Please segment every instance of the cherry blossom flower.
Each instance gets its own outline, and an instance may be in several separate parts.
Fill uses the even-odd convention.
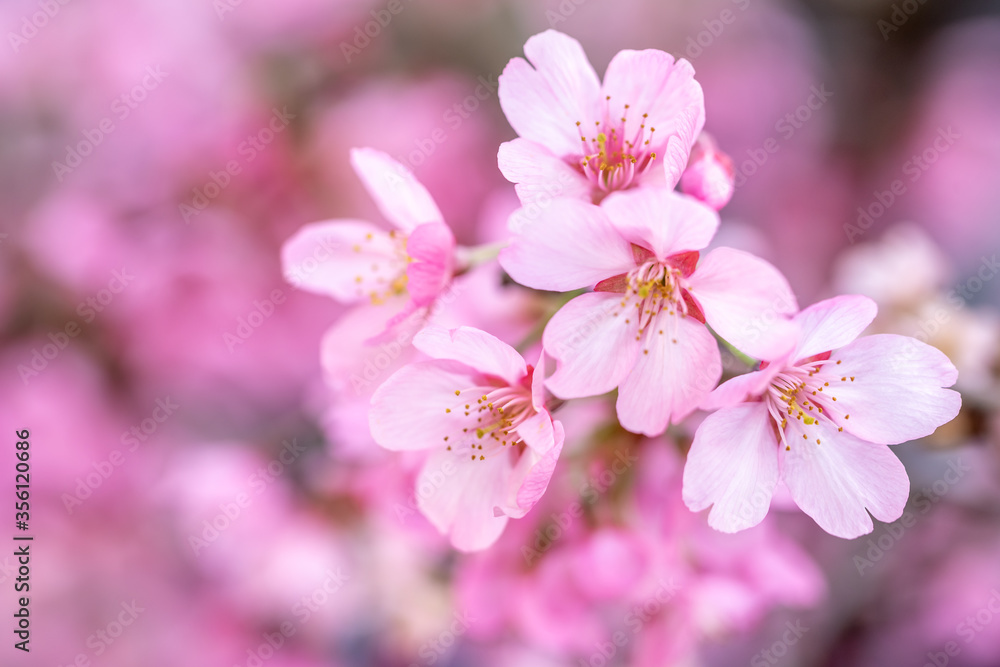
[[[577,40],[550,29],[528,39],[524,48],[528,60],[513,57],[499,78],[498,101],[519,138],[501,145],[498,156],[499,168],[507,179],[516,184],[516,192],[524,205],[542,197],[567,196],[598,203],[609,192],[649,184],[674,188],[685,168],[692,147],[705,122],[703,94],[689,62],[657,50],[622,50],[610,61],[602,85]]]
[[[713,392],[703,407],[723,407],[705,419],[695,435],[684,473],[684,501],[695,512],[714,504],[708,518],[710,526],[731,533],[758,524],[766,514],[779,479],[786,485],[795,503],[827,532],[843,538],[853,538],[873,531],[871,516],[888,523],[900,517],[909,494],[909,481],[904,467],[887,446],[926,436],[958,414],[961,401],[959,393],[945,388],[955,384],[958,372],[945,355],[935,348],[908,337],[886,334],[857,338],[876,316],[876,304],[866,297],[850,295],[833,298],[810,306],[794,318],[800,332],[792,349],[762,365],[760,370],[731,379]]]
[[[723,208],[732,198],[735,188],[734,170],[731,158],[720,150],[713,139],[707,133],[701,133],[692,151],[689,163],[681,178],[680,184],[682,192],[702,201],[716,210]]]
[[[611,194],[600,207],[572,199],[558,199],[539,211],[533,220],[521,221],[515,212],[511,227],[519,230],[500,255],[501,266],[518,282],[537,289],[567,291],[594,286],[595,291],[575,297],[553,316],[542,335],[546,352],[560,363],[547,385],[560,399],[598,395],[618,387],[617,412],[623,428],[653,436],[691,413],[721,377],[721,361],[717,344],[705,324],[738,349],[753,354],[763,343],[761,314],[771,314],[778,320],[797,311],[796,300],[784,278],[772,265],[745,252],[718,247],[698,263],[700,250],[709,243],[720,221],[715,211],[690,197],[664,189],[646,188]]]
[[[390,450],[431,450],[417,483],[418,507],[441,532],[449,534],[453,545],[464,552],[487,548],[499,537],[509,517],[520,518],[530,510],[545,491],[564,443],[564,430],[560,421],[553,421],[545,405],[543,371],[536,372],[513,348],[483,331],[465,326],[450,330],[434,326],[415,335],[413,346],[433,359],[411,364],[394,373],[372,396],[370,415],[371,434],[378,444]]]
[[[449,283],[454,272],[455,239],[430,195],[408,169],[380,151],[365,148],[351,150],[351,163],[362,182],[382,213],[396,228],[388,231],[370,222],[350,219],[333,220],[307,225],[288,240],[281,251],[286,279],[298,287],[329,296],[344,304],[370,303],[377,306],[400,297],[409,297],[406,307],[390,321],[391,325],[430,305]]]

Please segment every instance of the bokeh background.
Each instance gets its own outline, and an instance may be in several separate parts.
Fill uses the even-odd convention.
[[[1000,665],[1000,283],[1000,13],[997,2],[951,0],[647,0],[392,0],[317,0],[75,0],[5,0],[0,15],[0,388],[2,536],[13,530],[14,429],[31,431],[32,652],[13,651],[14,548],[0,547],[0,662],[4,665],[190,666],[631,665]],[[691,60],[706,94],[707,128],[736,162],[738,187],[716,242],[752,250],[781,268],[804,304],[842,292],[867,293],[881,304],[874,330],[920,336],[946,351],[959,367],[964,412],[930,439],[896,448],[911,474],[912,499],[905,519],[852,542],[832,538],[795,510],[774,509],[764,525],[735,537],[715,533],[680,503],[679,472],[690,425],[648,442],[611,427],[605,402],[579,402],[561,413],[571,438],[552,487],[539,505],[483,555],[458,556],[413,508],[416,460],[377,451],[365,432],[364,400],[324,376],[320,342],[337,326],[326,364],[363,370],[372,357],[359,342],[364,317],[282,281],[281,243],[305,223],[333,217],[380,219],[347,163],[351,146],[378,147],[413,168],[465,245],[496,240],[516,201],[496,167],[497,145],[514,136],[496,102],[496,78],[527,37],[551,26],[579,38],[599,73],[622,48],[659,48]],[[530,293],[502,283],[494,267],[475,276],[479,298],[456,306],[462,319],[518,339],[545,311]],[[617,451],[634,451],[639,462],[606,486],[598,483]],[[583,518],[561,525],[561,512],[599,486]]]

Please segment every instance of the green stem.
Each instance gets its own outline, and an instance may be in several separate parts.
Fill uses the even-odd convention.
[[[530,346],[541,339],[543,333],[546,326],[553,315],[564,305],[577,296],[587,291],[583,289],[565,293],[553,293],[552,305],[548,309],[547,313],[538,320],[535,325],[528,333],[515,347],[518,352],[523,355]],[[538,292],[542,294],[548,294],[543,292]]]
[[[496,260],[499,253],[507,244],[506,241],[470,247],[462,247],[457,249],[458,263],[458,268],[460,272],[464,272],[482,264]]]
[[[758,360],[752,358],[740,351],[731,344],[716,333],[717,332],[711,331],[717,340],[721,342],[731,354],[749,367],[754,368],[758,364]]]

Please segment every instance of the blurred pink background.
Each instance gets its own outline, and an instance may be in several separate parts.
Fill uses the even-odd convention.
[[[8,0],[0,8],[5,43],[0,49],[0,487],[0,604],[2,665],[201,666],[634,665],[1000,665],[1000,283],[1000,17],[997,3],[854,0],[601,1],[215,0],[211,2]],[[363,399],[324,381],[321,354],[363,373],[365,317],[281,279],[280,244],[305,223],[331,218],[381,219],[347,162],[351,146],[373,146],[399,159],[427,186],[463,245],[496,241],[517,200],[496,166],[497,146],[514,136],[497,103],[495,79],[529,36],[551,26],[580,40],[599,73],[621,48],[658,48],[691,60],[705,92],[708,130],[735,162],[738,186],[716,242],[759,253],[788,275],[802,305],[841,292],[867,293],[881,305],[873,330],[919,336],[944,350],[959,368],[964,412],[932,438],[897,450],[911,478],[910,519],[849,542],[829,536],[793,508],[736,537],[715,532],[680,503],[680,459],[690,428],[651,442],[617,429],[607,436],[607,452],[632,448],[640,461],[555,539],[544,537],[586,485],[610,465],[587,435],[610,420],[605,403],[577,401],[560,416],[576,444],[540,505],[484,554],[457,556],[413,506],[416,459],[377,450],[367,433]],[[13,541],[14,430],[31,433],[31,654],[13,650]],[[469,276],[487,297],[459,298],[450,317],[489,325],[515,341],[532,329],[543,308],[528,291],[500,285],[495,264]]]

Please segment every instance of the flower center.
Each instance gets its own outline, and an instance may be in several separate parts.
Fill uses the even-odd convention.
[[[842,362],[830,358],[828,353],[783,370],[773,378],[765,398],[769,411],[778,427],[779,436],[786,450],[790,449],[790,442],[786,441],[785,433],[792,419],[801,423],[803,431],[825,420],[836,427],[839,433],[843,431],[840,420],[847,420],[851,417],[837,403],[836,384],[831,386],[831,381],[837,382],[835,371],[820,372],[825,368],[834,368]],[[821,445],[821,438],[812,437],[807,433],[803,433],[803,440]],[[854,381],[855,377],[842,376],[839,381],[843,382]]]
[[[460,451],[467,447],[472,460],[484,460],[488,454],[502,447],[519,445],[522,441],[515,429],[534,413],[529,387],[505,385],[501,387],[475,387],[455,390],[456,402],[445,410],[446,416],[457,422],[454,435],[443,437],[449,451]]]
[[[590,138],[586,137],[581,121],[576,123],[582,144],[583,154],[579,161],[578,166],[591,183],[603,192],[624,189],[630,186],[635,178],[646,172],[657,156],[650,146],[656,129],[645,125],[648,114],[643,113],[641,123],[631,137],[627,136],[626,129],[630,105],[625,103],[621,118],[612,121],[610,107],[605,122],[595,121],[594,126],[595,135]]]
[[[626,323],[631,325],[632,317],[636,319],[639,337],[653,320],[664,308],[669,308],[671,316],[679,310],[682,316],[688,315],[688,305],[683,297],[682,273],[680,269],[655,260],[649,260],[627,273],[625,290],[620,303],[623,310],[615,312],[615,317],[623,312],[627,318]]]
[[[406,294],[408,278],[406,271],[407,265],[413,261],[406,252],[407,236],[395,230],[390,230],[389,236],[393,243],[393,255],[388,257],[382,262],[373,261],[368,269],[367,275],[360,273],[355,276],[356,292],[359,296],[368,296],[371,305],[381,305],[391,298]],[[353,252],[360,254],[364,250],[359,242],[352,247]],[[365,236],[364,243],[373,243],[374,235],[370,233]]]

